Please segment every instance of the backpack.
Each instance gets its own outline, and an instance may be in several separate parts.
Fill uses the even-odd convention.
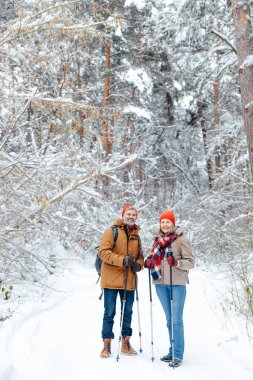
[[[99,253],[97,253],[96,256],[95,263],[95,267],[97,272],[99,276],[99,277],[97,281],[98,282],[100,278],[101,274],[102,259],[99,257]],[[112,226],[111,228],[113,231],[114,246],[115,246],[117,238],[118,238],[118,228],[116,226]],[[98,246],[97,248],[99,248]]]

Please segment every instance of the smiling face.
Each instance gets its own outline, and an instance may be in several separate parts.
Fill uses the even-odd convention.
[[[137,217],[137,213],[135,209],[133,208],[131,208],[126,210],[123,217],[124,223],[130,226],[133,226],[135,224]]]
[[[162,219],[160,222],[160,227],[161,231],[165,234],[167,234],[173,229],[174,225],[169,219]]]

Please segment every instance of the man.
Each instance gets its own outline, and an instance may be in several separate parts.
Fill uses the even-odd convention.
[[[99,357],[106,358],[110,357],[111,351],[111,341],[114,337],[113,329],[114,319],[116,312],[116,305],[117,295],[120,294],[121,304],[121,313],[125,294],[125,300],[124,313],[121,328],[122,343],[121,352],[128,355],[136,355],[137,353],[131,346],[129,341],[132,334],[132,330],[131,325],[134,299],[136,275],[143,267],[144,261],[140,238],[138,234],[140,227],[135,224],[137,217],[137,211],[134,206],[127,204],[122,211],[122,219],[117,219],[113,225],[117,227],[118,233],[116,242],[114,242],[113,230],[109,227],[102,236],[99,247],[99,255],[103,262],[101,270],[101,287],[104,291],[104,312],[102,330],[102,336],[104,343],[104,347]]]

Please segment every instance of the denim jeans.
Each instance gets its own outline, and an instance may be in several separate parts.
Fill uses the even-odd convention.
[[[102,339],[108,338],[113,339],[114,335],[113,331],[114,319],[116,312],[116,306],[117,296],[119,292],[121,303],[121,313],[122,313],[124,290],[111,289],[105,288],[104,291],[104,312],[102,330]],[[131,326],[133,307],[134,299],[134,295],[135,291],[126,291],[126,299],[124,311],[124,315],[121,328],[121,332],[122,336],[132,336],[132,330]]]
[[[183,312],[186,294],[186,286],[180,285],[172,285],[173,299],[173,320],[174,342],[174,356],[178,359],[183,360],[184,350],[184,333],[183,316]],[[160,301],[166,316],[168,332],[169,332],[170,343],[169,354],[172,354],[172,340],[171,317],[171,310],[170,289],[170,285],[155,285],[157,295]]]

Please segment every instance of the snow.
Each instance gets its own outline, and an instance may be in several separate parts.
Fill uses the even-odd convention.
[[[124,6],[126,7],[130,7],[128,6],[134,5],[138,10],[142,10],[146,5],[146,1],[144,0],[126,0]]]
[[[115,338],[112,345],[112,358],[101,360],[99,356],[102,346],[100,334],[103,311],[103,302],[98,300],[101,288],[96,284],[97,276],[95,270],[89,263],[75,263],[61,276],[59,275],[54,284],[54,291],[48,292],[47,296],[40,300],[31,300],[23,304],[13,316],[2,324],[0,330],[1,347],[0,377],[3,380],[65,380],[102,379],[105,375],[109,380],[136,378],[144,375],[146,380],[160,380],[172,378],[176,380],[236,380],[240,379],[248,380],[252,378],[253,365],[252,356],[253,352],[246,335],[243,324],[237,319],[224,312],[222,305],[222,295],[226,281],[198,267],[190,272],[190,283],[187,287],[187,296],[184,316],[185,326],[186,349],[183,367],[172,370],[167,364],[160,361],[160,356],[166,354],[168,349],[168,341],[164,315],[152,285],[152,293],[153,298],[152,307],[154,331],[153,335],[155,360],[151,362],[150,306],[148,274],[144,269],[139,275],[139,306],[143,353],[135,357],[120,356],[119,362],[116,361],[119,331],[119,304],[114,326]],[[139,350],[139,341],[136,302],[134,306],[132,346]]]
[[[244,69],[242,68],[253,66],[253,55],[248,55],[242,64],[240,68],[240,69]]]
[[[115,17],[110,16],[108,19],[108,26],[110,26],[115,29],[115,35],[119,36],[117,37],[122,37],[122,26],[124,26],[124,22],[123,21],[119,16],[117,17],[113,16]]]
[[[150,114],[144,109],[142,108],[130,105],[123,109],[123,114],[131,113],[137,116],[137,117],[144,118],[148,120],[152,119],[151,118]]]
[[[173,81],[173,84],[176,89],[180,91],[182,90],[182,85],[177,81]]]
[[[151,79],[147,74],[142,68],[135,69],[131,68],[129,68],[126,73],[122,74],[122,79],[126,80],[128,83],[132,84],[142,93],[146,92],[150,95],[152,92],[152,88],[153,84]]]
[[[120,24],[118,23],[116,27],[115,28],[115,35],[119,37],[122,37],[122,33]]]
[[[253,101],[252,101],[248,103],[245,107],[246,110],[250,109],[248,108],[253,108]]]
[[[185,95],[182,100],[181,103],[182,101],[182,106],[186,108],[189,108],[193,100],[193,98],[190,94],[190,97],[189,95]]]

